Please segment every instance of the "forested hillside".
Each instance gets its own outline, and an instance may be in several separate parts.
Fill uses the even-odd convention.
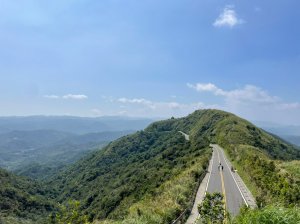
[[[18,174],[28,176],[34,178],[45,178],[55,173],[64,167],[78,160],[91,151],[102,148],[110,142],[120,137],[133,132],[134,131],[121,131],[109,132],[93,133],[81,135],[77,135],[69,133],[47,130],[40,130],[38,131],[15,131],[0,135],[0,167],[13,171]]]
[[[299,205],[299,178],[292,173],[299,172],[292,168],[298,161],[288,162],[288,160],[296,160],[300,158],[300,151],[291,145],[253,125],[247,121],[229,113],[217,110],[199,110],[186,117],[156,122],[144,130],[123,137],[112,142],[101,150],[96,150],[46,181],[47,191],[41,190],[46,188],[31,183],[33,187],[24,187],[25,195],[32,194],[39,208],[35,211],[29,209],[25,211],[31,215],[46,213],[52,214],[53,222],[57,223],[64,217],[66,210],[50,212],[54,207],[44,205],[44,195],[63,205],[75,200],[76,212],[70,212],[91,221],[98,223],[114,224],[119,223],[139,223],[160,224],[169,223],[191,205],[193,193],[196,189],[199,179],[205,172],[212,152],[208,147],[210,143],[216,143],[224,147],[227,153],[254,194],[260,207],[273,203],[282,203],[282,206]],[[12,209],[7,209],[7,214],[19,216],[21,214]],[[18,197],[12,197],[11,204],[19,203]],[[40,189],[26,194],[25,189]],[[189,135],[188,141],[180,131]],[[10,177],[14,179],[19,179],[15,175]],[[9,189],[17,187],[9,185]]]
[[[20,223],[33,221],[34,222],[43,223],[49,214],[49,213],[54,211],[56,204],[50,200],[46,196],[46,191],[44,187],[36,182],[23,177],[17,176],[2,169],[0,169],[0,223],[5,223],[5,220],[13,220],[16,224],[16,221]]]
[[[239,153],[233,154],[237,150],[243,150],[242,146],[253,147],[255,154],[260,153],[271,159],[292,159],[299,158],[300,152],[290,145],[254,126],[250,123],[232,114],[216,110],[200,110],[184,118],[168,120],[154,123],[145,130],[123,138],[112,143],[103,150],[95,153],[88,158],[74,165],[67,171],[54,178],[49,184],[56,186],[56,198],[62,202],[66,202],[70,197],[80,201],[82,210],[92,220],[96,219],[119,223],[126,218],[122,223],[143,223],[146,218],[149,223],[165,223],[175,218],[186,206],[188,202],[188,194],[192,194],[193,182],[187,181],[192,184],[182,186],[178,191],[179,198],[170,205],[161,207],[162,199],[170,201],[173,195],[166,196],[168,191],[165,187],[168,183],[176,183],[175,179],[183,175],[187,178],[194,172],[201,172],[207,165],[208,152],[207,147],[211,142],[215,142],[228,149],[228,153],[237,160]],[[190,135],[190,141],[186,141],[178,131],[182,131]],[[265,186],[257,186],[255,186],[263,191],[272,191]],[[257,178],[262,178],[264,172],[257,174]],[[282,195],[283,201],[287,200],[288,195]],[[243,160],[239,160],[239,164],[243,167]],[[270,192],[266,195],[272,196],[275,192]],[[274,174],[275,170],[271,170],[269,174]],[[291,199],[296,203],[298,198]],[[293,184],[292,189],[298,191]],[[155,209],[150,207],[155,205]]]
[[[194,145],[187,141],[178,131],[180,129],[174,129],[168,126],[169,123],[176,123],[176,120],[169,120],[161,124],[157,127],[152,126],[145,130],[123,138],[112,143],[104,149],[98,152],[93,153],[90,157],[75,164],[67,171],[55,177],[49,184],[56,186],[57,194],[57,199],[62,202],[66,202],[70,198],[81,201],[82,209],[91,219],[102,219],[123,220],[125,216],[129,219],[148,219],[153,222],[164,223],[169,222],[184,209],[190,201],[190,196],[196,185],[197,179],[208,164],[209,156],[209,152],[206,146],[208,142],[202,141]],[[157,206],[153,207],[155,199]],[[136,214],[145,214],[140,217]],[[150,203],[142,203],[147,200]],[[156,214],[152,212],[156,208]]]

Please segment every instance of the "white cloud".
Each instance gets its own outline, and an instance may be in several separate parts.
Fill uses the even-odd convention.
[[[192,88],[196,90],[196,91],[203,92],[207,91],[208,92],[212,92],[216,95],[224,95],[224,91],[221,89],[220,89],[215,85],[211,83],[198,83],[194,85],[189,83],[186,85],[190,88]]]
[[[44,95],[45,98],[52,99],[59,99],[60,97],[56,95]]]
[[[61,97],[64,99],[68,99],[79,100],[83,100],[89,98],[85,95],[81,94],[68,94]]]
[[[85,95],[81,94],[67,94],[63,96],[55,95],[44,95],[44,98],[53,99],[64,99],[69,100],[67,99],[79,100],[83,100],[89,98]]]
[[[244,23],[244,21],[243,20],[238,18],[237,15],[236,11],[234,10],[234,6],[227,5],[223,10],[223,11],[218,17],[213,24],[216,27],[229,27],[231,28],[237,25]]]
[[[171,102],[167,104],[169,108],[174,109],[180,109],[182,105],[176,102]]]
[[[217,105],[207,105],[201,102],[187,103],[181,103],[174,101],[169,101],[165,102],[161,101],[154,101],[142,98],[127,98],[123,97],[116,100],[115,102],[126,104],[127,114],[140,116],[141,114],[144,116],[154,117],[155,116],[160,117],[183,116],[185,116],[190,113],[198,109],[213,108],[217,108]]]
[[[144,99],[145,98],[135,98],[131,99],[123,97],[124,98],[120,98],[116,101],[123,103],[135,104],[139,104],[144,105],[152,109],[155,109],[155,105],[152,101]]]
[[[285,122],[289,123],[293,120],[298,119],[295,115],[300,113],[300,102],[285,102],[280,98],[276,96],[271,95],[265,90],[256,86],[252,85],[246,85],[243,87],[230,90],[225,90],[211,83],[203,83],[189,84],[188,82],[187,86],[199,92],[207,92],[212,94],[217,97],[217,101],[223,100],[220,105],[216,105],[216,108],[232,112],[241,116],[247,119],[254,120],[260,120],[276,122],[283,122],[283,117]]]
[[[225,97],[227,101],[236,102],[254,102],[269,103],[273,103],[278,101],[279,99],[278,97],[269,95],[267,92],[258,87],[251,85],[247,85],[242,88],[226,91],[222,89],[211,83],[198,83],[193,85],[188,83],[187,86],[190,88],[194,89],[199,92],[210,92],[217,96],[221,96]]]

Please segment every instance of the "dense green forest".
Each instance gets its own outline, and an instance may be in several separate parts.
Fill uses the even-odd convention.
[[[155,192],[163,186],[165,182],[171,181],[193,165],[196,159],[200,159],[207,156],[206,148],[210,142],[215,142],[227,148],[230,153],[232,147],[239,147],[243,145],[255,147],[254,152],[262,153],[271,159],[294,159],[300,156],[299,151],[292,146],[276,137],[269,134],[248,122],[229,113],[216,110],[201,110],[195,112],[187,117],[178,119],[171,119],[154,123],[144,130],[133,135],[128,136],[110,144],[103,151],[94,153],[88,158],[81,161],[56,177],[50,184],[56,186],[56,197],[59,201],[64,202],[71,198],[81,201],[82,211],[89,216],[91,220],[95,219],[118,223],[126,217],[134,223],[134,211],[138,209],[141,221],[143,212],[138,206],[143,201],[156,196]],[[187,201],[183,200],[177,212],[165,214],[163,208],[156,210],[157,214],[164,214],[152,223],[163,223],[172,219],[184,208]],[[298,199],[294,198],[286,199],[291,196],[284,194],[278,197],[279,201],[297,203]],[[177,131],[182,131],[190,135],[190,141],[186,141]],[[260,200],[265,203],[277,193],[271,191],[267,197]],[[292,189],[294,193],[298,191],[296,185],[292,185],[288,190]],[[268,191],[268,187],[264,185],[256,188]],[[269,174],[274,174],[277,170],[271,170]],[[261,178],[265,169],[257,177]],[[279,180],[275,174],[274,180]],[[241,162],[241,166],[247,166]]]
[[[91,151],[101,148],[110,142],[122,136],[132,133],[134,131],[120,131],[108,132],[92,133],[81,135],[74,134],[50,130],[39,130],[37,131],[14,131],[0,135],[0,167],[13,171],[18,174],[34,178],[44,179],[63,169],[66,166],[78,160]]]
[[[171,185],[180,179],[185,179],[185,185],[179,186],[176,183],[177,189],[176,199],[166,212],[158,211],[156,221],[152,221],[156,224],[158,219],[160,224],[169,222],[184,209],[190,201],[190,196],[196,185],[198,177],[208,164],[209,158],[209,151],[207,147],[207,142],[203,141],[202,144],[192,145],[175,129],[170,128],[163,123],[156,127],[152,126],[145,130],[123,138],[112,143],[103,150],[92,154],[87,158],[75,164],[66,171],[53,178],[49,184],[56,187],[57,193],[56,198],[62,202],[66,202],[70,198],[81,201],[82,209],[92,220],[97,219],[111,219],[117,221],[124,220],[124,217],[132,218],[132,213],[129,211],[138,209],[137,204],[156,198],[160,201],[160,205],[164,204],[163,198],[169,200],[172,198],[165,198],[166,190],[172,190],[165,185]],[[146,212],[148,203],[144,203],[139,209],[140,213]],[[165,123],[176,122],[171,120]]]
[[[27,178],[18,176],[4,170],[0,168],[0,223],[4,223],[10,220],[11,223],[24,223],[32,221],[42,223],[49,213],[55,211],[56,203],[46,197],[46,191],[45,187],[41,184]]]
[[[196,188],[198,180],[206,170],[211,153],[208,147],[210,143],[216,143],[222,146],[255,196],[261,209],[254,214],[269,213],[274,207],[263,209],[267,205],[278,203],[284,209],[289,206],[297,206],[299,202],[299,173],[299,169],[295,169],[299,161],[289,161],[300,159],[300,152],[297,148],[242,119],[232,114],[217,110],[199,110],[186,117],[177,119],[172,118],[167,120],[153,123],[144,130],[121,138],[112,142],[101,150],[97,150],[91,153],[66,169],[46,180],[44,184],[48,188],[40,194],[67,207],[70,202],[76,200],[76,214],[91,222],[112,224],[121,223],[169,223],[174,219],[191,204],[191,197]],[[65,209],[59,211],[60,205],[47,210],[54,223],[59,221],[54,217],[63,217]],[[253,211],[245,211],[235,220],[245,220],[251,216]],[[191,137],[187,141],[179,131],[186,133]],[[12,211],[8,210],[7,214],[16,214]]]

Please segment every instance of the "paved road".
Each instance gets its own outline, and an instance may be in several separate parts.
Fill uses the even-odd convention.
[[[257,207],[255,200],[253,196],[237,172],[231,172],[231,163],[227,160],[223,150],[220,146],[211,144],[210,146],[213,148],[213,154],[211,159],[209,163],[208,172],[199,187],[191,213],[186,223],[187,224],[195,224],[199,216],[198,210],[197,208],[199,204],[201,204],[205,196],[206,192],[219,192],[223,193],[226,197],[226,209],[234,216],[238,214],[241,206],[245,204],[251,208]],[[220,162],[223,167],[223,171],[219,171],[218,166]]]
[[[189,135],[181,131],[178,132],[181,133],[185,138],[185,140],[189,141],[190,139],[189,140]]]
[[[214,192],[220,192],[225,195],[225,204],[226,208],[229,213],[234,216],[238,214],[241,206],[248,204],[245,198],[242,194],[242,192],[238,185],[236,180],[231,170],[231,165],[229,161],[225,157],[223,150],[217,145],[211,145],[213,149],[212,164],[212,169],[209,178],[207,188],[207,192],[213,193]],[[220,162],[223,167],[223,170],[218,168]]]

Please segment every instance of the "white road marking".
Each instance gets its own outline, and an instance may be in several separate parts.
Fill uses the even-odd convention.
[[[207,184],[206,188],[205,193],[206,194],[208,187],[210,179],[210,178],[212,171],[213,167],[214,157],[215,151],[213,150],[212,160],[211,167],[209,175]]]
[[[236,185],[238,188],[245,203],[248,208],[249,206],[240,188],[238,185],[236,180],[232,173],[230,171],[230,173],[234,180]],[[224,154],[221,148],[219,149],[222,151],[223,157],[228,168],[230,170],[229,166],[227,162]]]

